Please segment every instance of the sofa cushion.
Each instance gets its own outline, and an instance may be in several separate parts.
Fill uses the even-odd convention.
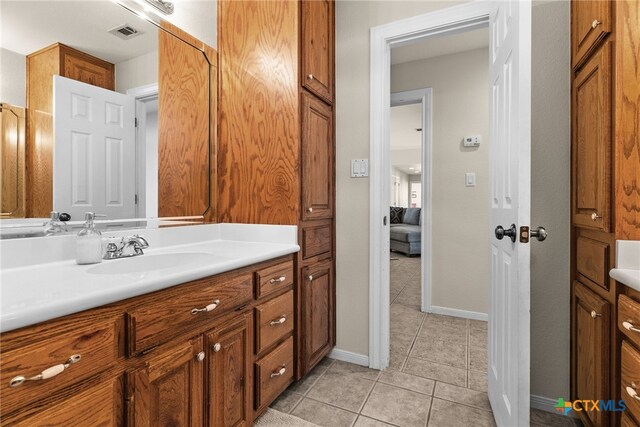
[[[403,216],[405,208],[399,207],[391,207],[390,210],[390,224],[398,224],[402,223],[403,219]]]
[[[405,224],[412,225],[419,225],[420,219],[420,213],[421,209],[419,208],[407,208],[405,212],[404,211],[403,221],[401,221]]]
[[[421,242],[421,227],[416,225],[408,225],[404,224],[402,225],[397,225],[390,228],[390,239],[392,240],[411,243],[414,242]]]

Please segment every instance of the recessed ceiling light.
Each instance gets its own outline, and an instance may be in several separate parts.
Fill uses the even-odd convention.
[[[410,167],[409,170],[414,170],[414,168],[412,167]]]

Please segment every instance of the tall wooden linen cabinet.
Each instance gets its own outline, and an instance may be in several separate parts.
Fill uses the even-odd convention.
[[[297,282],[295,288],[297,333],[295,337],[297,379],[308,372],[335,346],[335,226],[334,29],[334,4],[332,0],[233,1],[223,0],[218,2],[219,95],[220,127],[218,150],[218,218],[223,222],[297,225],[301,249],[297,257],[296,270]]]
[[[621,353],[622,339],[619,327],[618,301],[627,288],[609,277],[609,270],[615,266],[615,240],[640,239],[640,145],[637,132],[640,124],[640,3],[634,0],[602,1],[573,1],[571,5],[572,87],[572,161],[571,314],[571,400],[629,400],[621,391]],[[584,424],[590,426],[634,425],[632,412],[599,411],[586,409],[578,412]]]

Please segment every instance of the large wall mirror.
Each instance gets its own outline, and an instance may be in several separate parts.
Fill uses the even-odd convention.
[[[209,221],[215,220],[215,148],[217,59],[216,44],[216,2],[211,0],[175,1],[171,3],[159,0],[3,1],[1,5],[0,63],[1,67],[0,110],[2,127],[0,148],[2,201],[1,224],[16,223],[21,218],[47,219],[52,211],[68,213],[72,221],[82,221],[85,212],[103,213],[116,225],[132,219],[164,218]]]

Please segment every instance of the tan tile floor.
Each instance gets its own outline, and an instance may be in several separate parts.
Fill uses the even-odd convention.
[[[420,258],[410,258],[394,253],[391,257],[399,259],[391,261],[391,359],[389,369],[382,372],[351,364],[326,358],[306,377],[292,386],[271,406],[275,409],[289,413],[320,426],[337,427],[375,427],[380,426],[417,427],[468,427],[495,426],[487,394],[486,368],[487,360],[487,322],[420,313]],[[575,426],[571,419],[533,409],[531,417],[532,426]]]

